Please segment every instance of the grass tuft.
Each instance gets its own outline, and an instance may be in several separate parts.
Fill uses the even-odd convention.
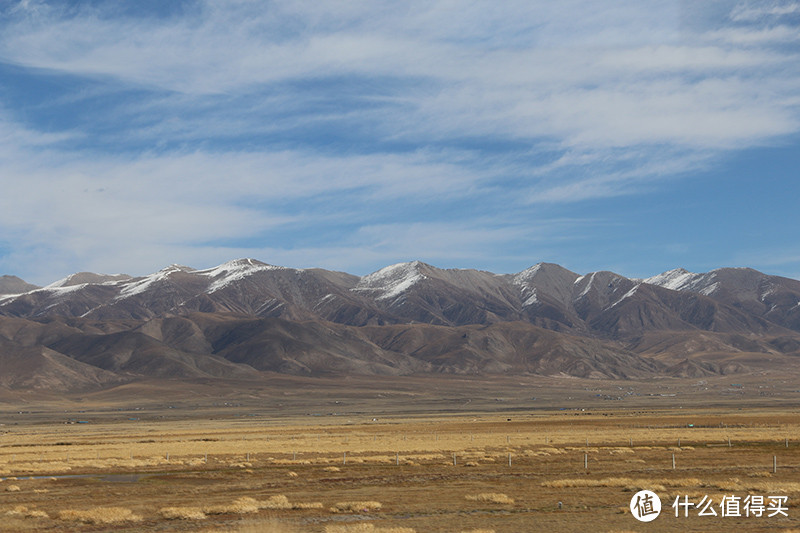
[[[502,504],[513,504],[514,500],[505,494],[501,493],[482,493],[475,495],[468,495],[464,497],[469,501],[488,502]]]
[[[25,506],[19,505],[5,513],[7,516],[29,518],[49,518],[48,514],[43,511],[33,509],[29,509]]]
[[[207,517],[203,510],[197,507],[166,507],[159,510],[159,514],[164,518],[170,520],[199,520],[206,519]]]
[[[382,503],[375,501],[349,501],[345,502],[339,502],[329,509],[333,513],[352,513],[376,511],[382,509]]]
[[[59,513],[58,518],[67,521],[74,521],[92,524],[113,524],[125,522],[132,522],[141,521],[142,517],[134,514],[130,509],[118,507],[98,507],[87,510],[64,510]]]

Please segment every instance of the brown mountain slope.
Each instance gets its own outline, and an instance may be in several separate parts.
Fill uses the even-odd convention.
[[[0,386],[10,389],[29,389],[59,391],[89,390],[117,385],[125,380],[113,372],[107,371],[92,365],[82,363],[43,346],[22,346],[0,337]]]
[[[668,375],[688,376],[796,366],[800,352],[800,282],[744,269],[721,269],[698,275],[677,269],[646,280],[630,279],[606,270],[581,276],[557,265],[541,263],[517,274],[499,274],[471,269],[442,269],[420,262],[400,263],[361,277],[327,270],[286,268],[242,258],[205,270],[173,265],[151,275],[134,278],[81,273],[19,295],[0,295],[0,336],[9,376],[28,376],[31,369],[78,363],[103,372],[86,382],[66,371],[58,387],[98,385],[111,375],[120,379],[258,379],[262,372],[313,375],[331,374],[398,375],[421,373],[488,374],[535,374],[617,378]],[[17,384],[28,378],[8,378]]]
[[[203,324],[203,330],[215,353],[232,362],[247,364],[259,370],[295,374],[318,374],[334,372],[344,373],[397,375],[431,371],[431,366],[407,354],[387,352],[363,336],[359,328],[321,322],[297,322],[274,318],[232,320],[225,317],[218,321],[215,316],[203,316],[191,315],[192,319]]]
[[[641,358],[623,349],[592,339],[561,334],[521,322],[477,326],[446,327],[429,325],[404,325],[363,328],[365,334],[377,344],[388,350],[410,354],[431,364],[436,371],[459,373],[502,373],[556,375],[568,375],[584,377],[627,377],[653,375],[661,368],[659,364]]]

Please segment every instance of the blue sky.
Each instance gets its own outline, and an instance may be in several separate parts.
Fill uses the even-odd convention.
[[[542,261],[555,262],[580,273],[610,269],[627,276],[646,277],[678,266],[701,272],[724,266],[745,266],[800,279],[800,1],[434,1],[133,1],[0,1],[0,270],[43,285],[78,270],[143,275],[175,262],[203,269],[242,256],[291,267],[320,267],[364,274],[391,263],[417,259],[439,266],[516,272]]]

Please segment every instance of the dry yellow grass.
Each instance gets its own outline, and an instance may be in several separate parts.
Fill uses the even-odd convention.
[[[250,519],[239,523],[234,526],[226,527],[219,527],[200,530],[199,533],[305,533],[295,527],[285,523],[272,519],[258,519],[254,520]]]
[[[4,489],[8,492],[17,492],[21,490],[21,488],[17,485],[10,485]]]
[[[291,509],[301,510],[320,509],[324,508],[324,505],[320,502],[298,502],[292,504]]]
[[[515,500],[511,498],[505,494],[501,493],[482,493],[475,495],[468,495],[464,498],[470,501],[485,502],[503,504],[513,504]]]
[[[216,515],[227,514],[247,514],[256,513],[260,510],[264,509],[271,510],[297,510],[320,509],[324,507],[322,503],[318,502],[299,502],[293,503],[284,495],[274,495],[265,500],[257,500],[251,497],[242,497],[229,504],[225,504],[209,505],[199,510],[206,514]]]
[[[274,495],[263,501],[257,501],[256,503],[260,509],[277,510],[284,510],[293,509],[298,510],[321,509],[325,506],[320,502],[297,502],[293,503],[284,495]]]
[[[281,509],[291,509],[292,505],[288,499],[285,495],[275,495],[270,497],[266,501],[260,502],[256,502],[259,508],[276,510]]]
[[[344,502],[339,502],[329,509],[333,513],[354,513],[376,511],[380,510],[382,507],[382,503],[375,501],[348,501]]]
[[[113,524],[125,522],[134,522],[141,521],[142,517],[133,513],[130,509],[119,507],[96,507],[96,508],[85,510],[63,510],[59,512],[58,518],[65,521],[73,521],[82,522],[90,524]]]
[[[164,518],[170,520],[199,520],[206,519],[207,516],[200,507],[166,507],[159,510],[159,514]]]
[[[694,417],[670,420],[650,414],[645,422],[631,415],[536,414],[527,419],[516,413],[510,425],[504,417],[485,416],[406,419],[381,426],[357,418],[278,421],[275,427],[247,419],[137,424],[133,431],[118,424],[33,429],[4,434],[4,446],[0,447],[0,469],[23,480],[0,482],[0,492],[15,483],[22,491],[7,493],[1,529],[16,531],[46,526],[53,531],[78,532],[145,529],[220,532],[320,531],[328,520],[342,526],[348,518],[329,515],[333,513],[362,513],[378,510],[364,501],[379,497],[389,512],[369,515],[368,532],[400,531],[394,511],[401,511],[410,518],[399,523],[424,531],[520,531],[523,521],[537,519],[528,507],[553,509],[563,500],[564,524],[601,531],[631,528],[617,512],[628,513],[629,491],[641,488],[699,498],[707,494],[715,498],[724,493],[789,494],[789,509],[800,508],[800,484],[793,474],[800,460],[800,442],[767,442],[757,436],[800,432],[800,417],[776,429],[776,418],[724,419],[742,430],[706,428],[692,432],[691,441],[717,434],[716,445],[688,447],[689,435],[674,428],[682,421],[698,422]],[[127,505],[147,521],[122,527],[32,521],[40,513],[57,518],[62,507],[91,508],[96,502]],[[720,434],[754,438],[755,447],[743,441],[728,448]],[[81,474],[70,479],[27,479],[30,474],[55,475],[66,472]],[[121,484],[105,481],[108,474],[136,477],[136,482]],[[704,522],[705,530],[720,533],[727,522]],[[777,529],[800,526],[800,517],[791,516]],[[191,523],[193,512],[217,515],[208,520]],[[772,455],[778,454],[779,473],[771,475]],[[551,533],[564,533],[567,526],[555,525]],[[677,470],[670,470],[672,453],[677,456]],[[584,471],[584,453],[589,453],[589,472]],[[596,511],[586,512],[587,501],[597,505]],[[27,508],[8,515],[18,503]],[[342,466],[342,450],[347,452],[347,466]],[[451,465],[454,451],[458,458],[458,468]],[[629,432],[637,446],[627,446]],[[505,460],[510,452],[514,466],[510,467]],[[687,530],[698,525],[687,519]],[[163,497],[168,494],[176,495],[175,502]],[[583,446],[588,433],[592,446]],[[684,437],[680,449],[675,437]],[[497,512],[477,514],[476,509]],[[479,496],[504,493],[503,497]]]
[[[771,480],[769,481],[742,481],[737,478],[733,478],[727,483],[712,483],[711,486],[715,486],[724,490],[736,490],[751,491],[763,493],[782,494],[796,494],[800,493],[800,482]],[[722,485],[730,485],[730,488]]]
[[[325,529],[325,533],[416,533],[416,530],[412,528],[402,527],[379,527],[369,523],[361,523],[359,524],[337,525],[327,525]]]
[[[231,512],[239,514],[244,514],[258,512],[261,507],[260,503],[252,497],[242,497],[235,500],[228,508]]]
[[[28,509],[28,507],[23,505],[18,505],[5,513],[8,516],[20,517],[25,518],[49,518],[48,514],[44,511],[33,509]]]
[[[650,490],[665,490],[665,487],[700,487],[706,485],[699,478],[683,478],[673,479],[665,478],[657,479],[614,477],[612,478],[592,479],[578,478],[574,478],[555,480],[542,483],[542,487],[557,488],[600,487],[622,487],[628,490],[646,488]]]

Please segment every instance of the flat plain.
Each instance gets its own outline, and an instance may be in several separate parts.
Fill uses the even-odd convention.
[[[267,384],[230,383],[226,389],[217,384],[147,383],[89,395],[64,398],[8,397],[0,407],[0,514],[3,531],[33,531],[374,532],[673,531],[790,531],[800,529],[800,396],[796,376],[784,374],[645,382],[536,378],[469,379],[461,377],[328,380],[277,377]],[[628,510],[632,496],[641,489],[653,490],[662,499],[662,514],[652,523],[639,523]],[[743,506],[763,496],[764,510]],[[694,506],[673,509],[676,499]]]

